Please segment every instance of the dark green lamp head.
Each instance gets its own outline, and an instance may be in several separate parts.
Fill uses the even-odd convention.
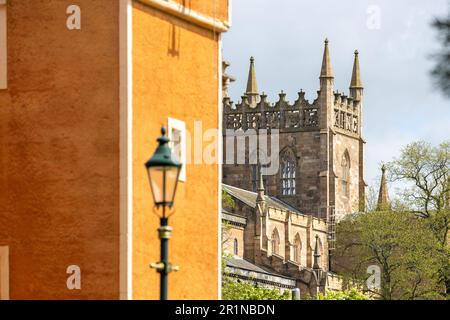
[[[150,160],[148,160],[145,164],[147,170],[155,204],[157,207],[162,206],[167,206],[172,207],[173,205],[178,182],[179,175],[182,165],[173,153],[169,146],[170,139],[166,135],[166,130],[164,125],[161,130],[162,136],[157,139],[159,144]]]

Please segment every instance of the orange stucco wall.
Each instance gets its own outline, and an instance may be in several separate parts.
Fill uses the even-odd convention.
[[[203,130],[218,127],[218,92],[219,88],[218,73],[218,35],[178,19],[139,3],[135,1],[133,12],[133,268],[133,295],[135,299],[159,299],[159,274],[149,268],[149,263],[159,261],[159,241],[156,230],[159,224],[159,218],[152,212],[153,202],[144,166],[144,162],[153,154],[160,131],[161,124],[167,124],[168,117],[185,121],[188,132],[194,133],[194,121],[202,121]],[[218,299],[218,164],[189,164],[187,168],[187,181],[180,183],[175,202],[175,215],[170,218],[170,225],[174,227],[173,237],[170,241],[170,261],[181,267],[180,272],[169,274],[169,299]]]
[[[113,299],[119,297],[119,61],[118,47],[119,35],[118,1],[104,0],[76,0],[82,11],[82,30],[69,31],[66,27],[66,8],[75,2],[67,0],[8,0],[8,56],[9,88],[0,92],[0,245],[10,246],[10,262],[11,299]],[[70,265],[81,266],[81,291],[69,291],[66,286],[66,268]]]
[[[223,21],[227,21],[228,17],[229,3],[232,0],[174,0],[174,2],[181,4],[187,8],[187,9],[191,9],[196,11],[204,15]]]

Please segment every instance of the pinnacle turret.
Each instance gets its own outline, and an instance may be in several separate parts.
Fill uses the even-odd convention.
[[[325,130],[331,125],[333,117],[333,108],[334,98],[333,94],[334,80],[333,70],[332,69],[330,56],[328,43],[328,39],[325,39],[325,41],[323,57],[320,76],[320,89],[318,92],[318,103],[320,104],[319,113],[319,120],[320,128]],[[324,167],[322,171],[327,169]]]
[[[323,58],[320,76],[320,78],[333,78],[333,71],[332,69],[330,56],[328,44],[328,39],[325,39],[325,44]]]
[[[390,205],[386,175],[385,177],[386,168],[384,164],[383,164],[381,169],[382,171],[382,175],[380,185],[378,200],[377,206],[377,210],[384,210],[389,209]]]
[[[358,89],[362,89],[363,87],[360,71],[359,54],[358,50],[355,50],[354,56],[354,60],[353,69],[350,87],[351,89],[355,88]]]
[[[256,77],[254,61],[255,61],[253,56],[250,59],[250,65],[248,78],[247,85],[246,94],[259,94],[258,89]]]
[[[257,192],[257,202],[265,201],[265,194],[264,183],[263,178],[262,171],[263,170],[259,169],[259,178]]]
[[[359,53],[356,49],[354,55],[354,61],[352,74],[350,86],[350,96],[356,101],[362,101],[363,95],[363,84],[361,78],[360,66],[359,59]]]
[[[320,269],[320,260],[321,254],[319,248],[319,236],[317,235],[316,234],[315,241],[314,256],[313,269]]]
[[[247,84],[247,88],[245,94],[248,98],[250,106],[253,107],[259,102],[259,94],[255,70],[254,57],[250,57],[250,65],[248,79]]]

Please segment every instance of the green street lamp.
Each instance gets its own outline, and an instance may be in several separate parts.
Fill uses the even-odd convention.
[[[178,271],[178,267],[172,265],[168,260],[168,242],[171,236],[173,228],[168,225],[168,217],[166,214],[166,208],[172,208],[174,204],[174,200],[177,188],[178,180],[182,165],[176,158],[172,152],[168,144],[170,141],[166,134],[166,130],[163,125],[161,130],[162,136],[156,140],[159,144],[153,156],[145,164],[147,171],[154,202],[157,209],[162,208],[162,216],[160,216],[159,238],[161,243],[161,261],[157,263],[152,263],[150,268],[154,268],[161,275],[160,284],[160,300],[168,300],[168,274],[173,271]]]

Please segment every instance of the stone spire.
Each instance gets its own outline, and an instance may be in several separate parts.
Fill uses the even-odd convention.
[[[334,78],[333,73],[329,51],[328,44],[328,39],[325,39],[325,46],[324,51],[322,64],[320,78]]]
[[[359,54],[357,50],[355,50],[354,57],[354,62],[351,81],[350,86],[350,96],[356,101],[362,101],[363,93],[363,86],[361,78],[360,67],[359,58]]]
[[[257,192],[257,197],[256,201],[259,202],[261,202],[265,201],[265,194],[264,183],[263,178],[262,171],[263,170],[259,169],[259,178]]]
[[[265,196],[264,184],[262,172],[260,166],[258,166],[259,168],[259,180],[257,190],[257,195],[256,202],[257,212],[260,216],[264,216],[265,214],[266,207]]]
[[[360,89],[364,87],[363,86],[361,78],[360,71],[359,54],[358,50],[355,50],[354,55],[354,62],[352,75],[350,87],[351,89],[354,88]]]
[[[254,107],[259,101],[259,95],[257,83],[255,70],[254,59],[252,56],[250,59],[250,65],[246,92],[245,94],[248,98],[249,103],[251,107]]]
[[[247,85],[246,94],[258,94],[258,88],[256,78],[254,62],[254,57],[251,57],[250,60],[250,64],[248,80]]]
[[[389,196],[388,192],[387,181],[385,176],[386,168],[384,164],[383,164],[381,169],[382,171],[382,175],[380,185],[378,200],[377,206],[377,210],[384,210],[389,209],[390,205],[389,200]]]
[[[320,236],[316,235],[315,240],[314,257],[313,269],[315,269],[316,270],[321,268],[320,265],[320,260],[321,254],[319,248],[319,237]]]

